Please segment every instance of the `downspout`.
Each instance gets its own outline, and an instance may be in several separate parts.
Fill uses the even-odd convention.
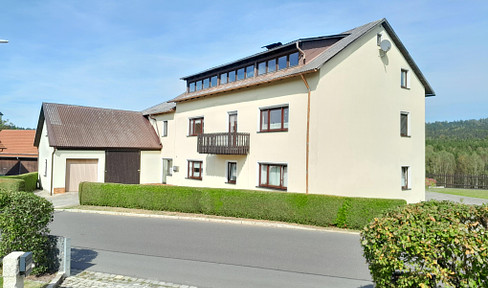
[[[54,159],[54,155],[56,151],[56,148],[53,148],[53,151],[51,157],[51,167],[50,184],[50,196],[53,196],[53,177]]]
[[[300,41],[297,41],[296,43],[296,47],[303,56],[303,64],[305,64],[306,56],[305,52],[299,47],[299,45]],[[306,84],[306,85],[308,89],[308,85]],[[305,80],[305,84],[306,82]],[[303,76],[302,77],[303,79]]]
[[[306,138],[306,188],[306,194],[310,193],[309,192],[309,149],[310,123],[310,110],[311,94],[311,90],[305,77],[302,73],[300,75],[307,89],[308,94],[307,101],[307,117]]]

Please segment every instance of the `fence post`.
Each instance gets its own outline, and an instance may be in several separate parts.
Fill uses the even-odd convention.
[[[19,257],[25,253],[17,250],[16,252],[12,252],[3,258],[3,288],[24,288],[24,280],[25,276],[20,274],[19,263]]]

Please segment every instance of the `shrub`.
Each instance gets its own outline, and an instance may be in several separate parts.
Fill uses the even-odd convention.
[[[23,191],[32,192],[36,189],[37,185],[38,176],[38,172],[30,172],[32,173],[28,173],[19,175],[5,176],[6,179],[20,179],[24,181],[25,182],[24,187],[24,188],[15,191]]]
[[[134,185],[107,183],[94,183],[82,182],[79,190],[80,204],[89,205],[106,206],[192,213],[199,213],[222,216],[261,219],[321,226],[327,227],[338,223],[338,214],[341,209],[343,216],[339,226],[354,229],[361,229],[374,217],[387,208],[405,204],[404,200],[353,198],[312,194],[273,192],[246,190],[187,187],[175,186]],[[345,204],[350,202],[351,209],[344,209]]]
[[[425,187],[427,188],[436,187],[437,181],[435,179],[431,178],[426,178],[425,181]]]
[[[449,202],[428,201],[421,203],[408,205],[391,210],[382,217],[376,218],[361,231],[361,243],[364,249],[364,255],[368,262],[370,271],[377,287],[488,287],[488,206],[471,206]]]
[[[3,257],[13,251],[32,251],[35,267],[32,274],[41,274],[47,271],[50,264],[48,258],[48,252],[49,248],[48,237],[49,230],[48,225],[53,219],[54,208],[50,202],[31,193],[21,192],[0,192],[1,204],[5,206],[1,207],[0,220],[0,230],[2,231],[0,247],[0,257]]]
[[[11,178],[1,177],[0,180],[0,190],[9,191],[21,191],[25,190],[25,181],[21,179],[17,179]]]

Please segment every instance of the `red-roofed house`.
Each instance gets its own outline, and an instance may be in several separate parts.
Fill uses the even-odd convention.
[[[38,150],[34,145],[35,130],[0,130],[0,175],[15,175],[37,171]]]

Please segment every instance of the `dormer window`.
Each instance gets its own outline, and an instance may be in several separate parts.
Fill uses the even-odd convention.
[[[232,70],[221,73],[198,80],[194,81],[188,83],[188,93],[190,93],[230,83],[274,72],[299,65],[299,61],[300,55],[298,51],[293,53],[279,56],[278,55],[270,59],[262,59],[265,61],[257,62],[252,62],[240,67],[236,67]]]

